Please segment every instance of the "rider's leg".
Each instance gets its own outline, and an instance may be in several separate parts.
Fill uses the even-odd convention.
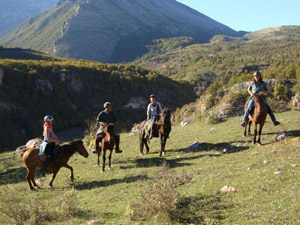
[[[270,106],[266,100],[264,98],[264,102],[267,109],[267,111],[275,127],[276,126],[280,124],[281,123],[277,121],[275,116]]]
[[[53,152],[52,165],[52,171],[54,171],[55,167],[55,162],[57,159],[59,154],[60,146],[57,144],[55,144],[53,148]]]
[[[45,176],[45,171],[47,167],[50,162],[50,158],[47,156],[47,158],[43,163],[41,170],[40,169],[42,176],[46,177]]]
[[[115,152],[117,153],[121,153],[124,151],[120,150],[119,144],[120,146],[120,136],[121,135],[117,134],[115,136],[115,146],[116,144]]]
[[[255,99],[251,98],[250,99],[247,106],[246,111],[245,109],[245,114],[244,114],[241,126],[245,126],[246,124],[247,117],[249,116],[251,108],[254,106],[254,100]]]
[[[157,118],[155,117],[157,116],[152,116],[151,121],[152,119],[152,123],[150,133],[149,139],[151,139],[154,135],[153,131],[154,132],[155,131]]]
[[[104,136],[103,133],[99,133],[101,134],[96,135],[95,142],[95,149],[91,152],[95,154],[98,152],[99,148],[99,143],[101,143]]]

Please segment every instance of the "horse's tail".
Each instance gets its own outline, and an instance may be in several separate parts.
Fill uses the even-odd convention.
[[[28,150],[28,148],[24,150],[20,153],[20,157],[23,157],[24,153]]]

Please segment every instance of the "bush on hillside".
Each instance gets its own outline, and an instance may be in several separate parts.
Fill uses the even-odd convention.
[[[130,209],[130,219],[133,221],[144,221],[154,217],[156,221],[158,220],[161,222],[168,223],[170,222],[177,207],[177,203],[181,197],[177,190],[178,187],[183,185],[190,181],[191,177],[187,174],[179,176],[174,173],[176,172],[171,170],[165,162],[155,175],[154,179],[143,187],[143,189],[141,192],[141,197],[131,204]]]

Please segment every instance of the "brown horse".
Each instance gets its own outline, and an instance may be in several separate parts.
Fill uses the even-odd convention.
[[[266,118],[267,114],[267,109],[264,102],[263,97],[259,95],[255,95],[253,96],[255,103],[254,113],[253,116],[249,115],[248,119],[250,120],[246,121],[249,123],[248,131],[248,135],[250,135],[250,131],[251,123],[253,123],[254,131],[254,137],[252,142],[254,145],[257,141],[260,145],[261,143],[260,139],[261,137],[262,129],[265,123]],[[256,142],[257,131],[257,127],[258,123],[260,125],[258,134],[258,138]],[[244,132],[244,136],[246,136],[247,124],[247,122],[245,128]]]
[[[62,146],[61,147],[61,152],[58,157],[54,171],[52,171],[53,175],[51,180],[49,184],[52,188],[53,182],[53,181],[61,167],[64,167],[70,169],[71,173],[71,174],[70,178],[73,183],[74,179],[73,169],[69,164],[68,166],[68,162],[71,156],[76,152],[77,152],[81,155],[87,158],[89,154],[88,153],[84,146],[83,142],[80,140],[75,140],[70,143]],[[34,179],[36,167],[41,168],[44,162],[40,160],[39,153],[39,148],[31,148],[21,153],[21,156],[23,156],[23,162],[25,163],[27,171],[27,175],[26,178],[28,182],[30,189],[33,190],[36,188],[39,188]],[[51,167],[50,163],[47,168],[47,171],[50,171]]]
[[[161,148],[159,154],[159,156],[165,155],[165,148],[166,142],[169,137],[169,133],[171,132],[171,111],[168,109],[163,109],[161,113],[161,115],[160,119],[156,122],[158,126],[158,136],[160,139]],[[147,143],[147,141],[149,137],[149,132],[146,131],[148,131],[147,126],[153,124],[148,121],[150,120],[146,120],[139,124],[138,126],[139,132],[140,152],[143,156],[143,151],[144,145],[146,146],[147,154],[149,153],[149,147]]]
[[[106,151],[108,150],[110,151],[109,156],[109,170],[111,170],[111,163],[112,153],[115,143],[115,137],[114,130],[114,126],[106,126],[104,129],[105,136],[103,138],[101,143],[99,143],[99,148],[97,152],[98,156],[98,167],[100,164],[100,156],[102,151],[102,157],[103,161],[102,172],[106,171],[105,170],[106,155]]]

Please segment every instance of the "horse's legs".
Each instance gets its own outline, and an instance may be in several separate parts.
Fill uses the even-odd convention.
[[[147,139],[143,139],[146,149],[147,153],[146,151],[146,154],[149,154],[149,147],[147,141]]]
[[[143,135],[141,134],[139,134],[139,138],[140,148],[140,154],[142,154],[143,155],[144,141]]]
[[[261,141],[260,141],[262,130],[264,124],[261,123],[259,129],[258,136],[258,140],[256,141],[260,144],[258,145],[261,145]]]
[[[31,182],[31,175],[32,173],[30,169],[26,167],[27,169],[27,173],[26,178],[28,182],[29,186],[31,190],[34,190],[34,188]]]
[[[257,123],[255,122],[253,122],[254,133],[254,137],[252,143],[255,144],[256,143],[257,129]]]
[[[98,161],[97,162],[99,167],[100,163],[100,157],[102,148],[103,147],[99,148],[97,153],[98,157]]]
[[[66,164],[65,166],[64,164],[64,167],[69,169],[71,173],[70,178],[72,182],[74,182],[74,178],[73,169],[70,165]]]
[[[248,124],[247,121],[244,129],[244,137],[248,136],[246,135],[247,125]]]
[[[112,170],[111,164],[112,152],[114,150],[110,150],[109,159],[109,170]]]
[[[248,126],[248,136],[251,136],[251,127],[252,121],[250,119]]]
[[[53,187],[53,182],[57,174],[60,169],[61,168],[57,166],[54,170],[52,177],[49,183],[49,186]]]
[[[164,155],[165,155],[165,148],[167,137],[165,135],[161,135],[161,154]]]
[[[103,149],[103,163],[102,172],[106,171],[105,170],[105,166],[106,156],[106,150]]]
[[[35,169],[31,177],[31,181],[34,187],[39,188],[41,188],[36,184],[35,179]]]

